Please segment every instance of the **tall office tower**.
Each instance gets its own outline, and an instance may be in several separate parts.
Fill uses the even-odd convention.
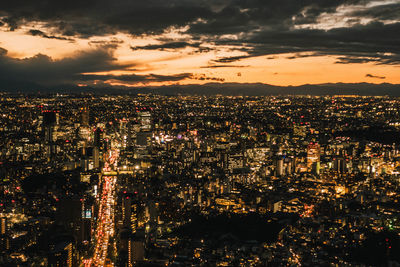
[[[144,235],[142,234],[136,234],[132,235],[128,242],[128,266],[136,266],[140,261],[144,260],[145,248]]]
[[[89,109],[85,104],[85,106],[81,108],[80,113],[81,111],[81,124],[79,130],[79,132],[80,138],[86,141],[87,141],[90,135],[89,124]]]
[[[151,116],[150,112],[146,112],[148,111],[144,112],[140,112],[139,115],[139,119],[142,131],[150,131],[151,129]]]
[[[47,110],[43,112],[43,121],[42,126],[43,124],[44,137],[44,141],[48,143],[52,143],[53,141],[53,134],[54,128],[56,124],[57,119],[56,112],[54,111]]]
[[[5,251],[9,249],[10,249],[10,242],[8,234],[7,236],[8,231],[7,218],[5,217],[1,217],[0,220],[0,251]]]
[[[130,119],[127,125],[127,147],[133,147],[135,144],[137,133],[140,132],[141,126],[138,122],[138,121],[134,119]]]
[[[120,120],[120,136],[122,141],[122,145],[124,148],[127,147],[128,140],[128,120],[124,119]]]
[[[122,211],[123,223],[124,227],[126,227],[132,230],[132,233],[135,233],[138,225],[137,214],[137,202],[129,196],[124,196],[122,200]]]
[[[129,227],[130,223],[131,210],[130,209],[130,201],[131,203],[130,197],[128,197],[124,195],[122,199],[122,216],[123,226],[125,227]]]
[[[132,132],[133,128],[132,125],[132,121],[129,121],[127,125],[127,147],[132,147],[133,143],[132,142]]]
[[[283,173],[284,167],[284,161],[282,157],[278,157],[276,160],[276,174],[277,176],[281,176],[285,173]]]
[[[339,157],[334,160],[334,170],[338,173],[345,173],[347,169],[346,162],[346,161],[343,157]]]
[[[138,116],[139,116],[140,129],[138,133],[137,131],[136,138],[136,145],[138,146],[145,147],[149,145],[151,140],[152,135],[151,130],[151,116],[150,112],[146,111],[144,112],[140,112]]]
[[[287,175],[291,175],[295,170],[295,161],[294,157],[289,157],[285,159],[286,166],[285,171],[285,172]]]
[[[73,247],[72,242],[66,241],[55,244],[54,248],[50,251],[48,259],[48,262],[49,266],[61,266],[72,267],[73,265]]]
[[[94,134],[94,146],[98,148],[100,148],[102,144],[101,144],[103,137],[103,130],[99,127],[95,129]]]
[[[100,167],[100,153],[99,148],[95,146],[94,148],[93,146],[92,158],[93,156],[93,166],[96,170],[97,169]]]
[[[78,236],[77,241],[81,244],[86,244],[90,242],[91,238],[92,225],[93,215],[93,207],[94,205],[93,200],[89,199],[82,199],[81,203],[82,207],[82,215],[80,228],[80,232]]]
[[[7,224],[7,218],[5,217],[1,217],[0,220],[0,235],[4,235],[6,234],[8,229]]]
[[[138,223],[138,207],[136,201],[132,201],[131,206],[131,216],[130,220],[132,233],[135,233],[137,231]]]
[[[149,221],[152,223],[156,223],[158,218],[158,214],[157,207],[154,201],[153,200],[149,200],[151,201],[148,201],[147,206],[149,218]]]
[[[315,170],[314,171],[318,174],[319,174],[320,154],[321,149],[319,144],[317,143],[310,143],[307,148],[307,167],[309,171]]]
[[[58,114],[54,111],[47,110],[43,112],[43,124],[42,122],[43,128],[43,135],[44,139],[45,151],[47,157],[49,160],[54,153],[55,153],[54,138],[54,132],[56,125]]]
[[[85,105],[85,106],[81,108],[81,125],[84,126],[89,126],[89,109],[87,105]]]

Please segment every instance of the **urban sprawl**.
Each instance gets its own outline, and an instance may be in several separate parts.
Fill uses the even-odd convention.
[[[68,95],[22,95],[2,93],[0,99],[0,266],[372,266],[400,266],[400,99],[385,97],[333,96],[265,96],[261,97],[225,96],[97,95],[84,94]]]

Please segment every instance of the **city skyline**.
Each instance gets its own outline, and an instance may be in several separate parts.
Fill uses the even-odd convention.
[[[144,2],[120,1],[91,1],[83,3],[76,1],[66,3],[42,0],[34,3],[22,0],[4,3],[0,11],[0,86],[3,91],[30,88],[65,88],[70,86],[113,89],[117,88],[219,83],[261,83],[281,86],[332,83],[384,83],[399,84],[400,42],[398,34],[400,27],[400,0],[374,1],[273,1],[266,3],[259,1],[230,1],[226,0],[212,1],[150,1]]]

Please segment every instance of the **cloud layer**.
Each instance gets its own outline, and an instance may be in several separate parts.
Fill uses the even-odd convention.
[[[344,0],[306,0],[302,1],[282,0],[265,1],[261,0],[161,0],[139,1],[117,0],[60,1],[40,0],[35,1],[25,0],[16,0],[3,3],[0,11],[1,23],[13,30],[26,24],[42,23],[49,29],[48,33],[33,29],[28,33],[46,38],[68,39],[80,37],[100,36],[120,32],[136,35],[156,35],[172,28],[180,28],[183,33],[190,34],[197,42],[180,41],[132,48],[149,50],[178,49],[189,47],[199,48],[204,40],[219,45],[235,45],[239,51],[252,56],[304,51],[341,56],[340,63],[363,62],[370,61],[382,64],[399,64],[399,55],[400,1]],[[332,28],[332,23],[337,26]]]
[[[215,51],[224,48],[235,54],[229,56],[215,56],[206,68],[218,68],[240,66],[231,64],[251,57],[293,53],[292,58],[315,56],[334,56],[339,64],[364,63],[391,65],[400,65],[400,0],[304,0],[300,1],[286,0],[157,0],[140,1],[120,0],[53,1],[48,0],[15,0],[2,3],[0,11],[0,25],[3,29],[13,31],[24,27],[29,29],[25,34],[69,42],[79,39],[123,33],[133,37],[144,36],[152,36],[158,43],[130,47],[133,51],[178,51],[191,48],[196,53]],[[125,75],[100,75],[95,72],[125,71],[133,66],[117,62],[112,50],[117,46],[111,39],[110,43],[89,51],[81,51],[67,58],[56,60],[42,54],[23,59],[12,59],[3,49],[0,55],[0,80],[9,82],[16,80],[48,85],[67,83],[106,81],[110,80],[130,83],[171,82],[187,79],[223,81],[223,79],[200,74],[180,73],[169,75],[150,74],[146,75],[133,74]],[[166,33],[174,28],[178,33],[179,38],[163,39],[160,34]],[[366,78],[378,78],[373,75]]]
[[[46,55],[40,54],[33,57],[21,59],[17,59],[7,56],[7,50],[0,48],[0,84],[4,84],[17,86],[23,83],[45,86],[50,87],[62,84],[69,85],[78,84],[87,85],[100,84],[104,85],[104,82],[124,82],[129,85],[154,83],[155,82],[178,82],[186,79],[216,81],[224,81],[224,79],[206,76],[205,74],[200,74],[185,73],[169,75],[149,74],[142,75],[134,74],[115,75],[113,74],[95,74],[99,72],[108,72],[125,70],[127,71],[136,66],[135,64],[120,64],[113,55],[113,49],[108,46],[103,46],[92,50],[78,52],[72,56],[64,58],[60,60],[54,60]]]

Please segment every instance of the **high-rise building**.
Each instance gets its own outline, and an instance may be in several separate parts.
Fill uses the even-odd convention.
[[[319,144],[317,143],[310,143],[307,147],[307,169],[310,171],[314,170],[315,171],[319,173],[319,168],[318,168],[320,161],[320,157],[321,149]]]
[[[43,112],[43,123],[42,123],[44,134],[44,141],[49,144],[53,142],[53,134],[54,128],[56,124],[57,118],[56,113],[55,111],[51,111],[47,110]]]
[[[87,105],[86,105],[82,108],[81,109],[81,125],[84,126],[89,126],[89,109]]]
[[[8,227],[7,226],[7,218],[5,217],[1,217],[0,220],[0,235],[5,235],[7,232]]]
[[[94,146],[98,148],[100,148],[102,144],[101,144],[103,137],[103,130],[99,127],[95,129],[94,134]]]
[[[128,249],[129,261],[128,265],[131,266],[135,266],[136,264],[144,259],[145,250],[144,241],[142,238],[138,238],[137,235],[134,235],[130,240],[129,238]]]
[[[127,137],[126,141],[127,141],[126,143],[127,147],[132,147],[132,129],[133,131],[132,126],[132,121],[129,121],[127,125]]]
[[[126,143],[127,147],[133,147],[135,143],[135,138],[136,140],[137,135],[141,130],[141,124],[139,124],[136,120],[132,119],[131,118],[127,125],[127,141]]]
[[[0,251],[5,251],[9,249],[10,247],[10,242],[9,238],[7,234],[8,230],[7,218],[5,217],[1,217],[0,220]]]
[[[132,233],[135,233],[138,226],[137,212],[137,202],[130,196],[124,196],[122,200],[122,210],[123,226],[128,228],[131,229]]]
[[[346,160],[342,157],[338,157],[334,159],[334,170],[338,173],[345,173],[347,169],[346,162]]]
[[[140,262],[144,260],[145,252],[145,231],[144,229],[140,229],[135,233],[130,235],[128,242],[128,266],[136,266],[141,263]]]
[[[42,122],[43,137],[45,152],[48,159],[49,161],[51,157],[55,152],[54,135],[54,134],[58,119],[58,113],[54,111],[49,110],[45,110],[44,112],[43,110],[43,124]]]
[[[139,119],[142,131],[150,131],[151,129],[151,116],[150,112],[146,111],[147,112],[140,112],[139,115]]]
[[[73,261],[73,247],[72,242],[66,241],[65,241],[54,245],[53,249],[50,252],[48,259],[48,265],[51,266],[61,266],[72,267],[74,262]]]
[[[100,152],[98,147],[93,147],[92,155],[93,159],[93,166],[96,170],[97,169],[100,167]]]
[[[81,203],[82,209],[81,207],[82,213],[80,227],[80,232],[78,237],[77,240],[80,244],[87,244],[89,243],[91,239],[92,221],[94,216],[93,215],[93,211],[94,207],[93,200],[89,199],[82,199]]]
[[[122,145],[124,148],[128,146],[128,124],[129,124],[128,120],[124,119],[123,119],[121,120],[120,121],[120,136],[122,141]]]
[[[79,128],[79,134],[81,139],[87,141],[89,137],[90,133],[89,126],[89,109],[85,104],[85,106],[81,108],[80,113],[81,111],[81,124]]]
[[[281,176],[285,173],[283,173],[284,167],[284,161],[282,157],[280,157],[276,159],[276,174],[277,176]]]

